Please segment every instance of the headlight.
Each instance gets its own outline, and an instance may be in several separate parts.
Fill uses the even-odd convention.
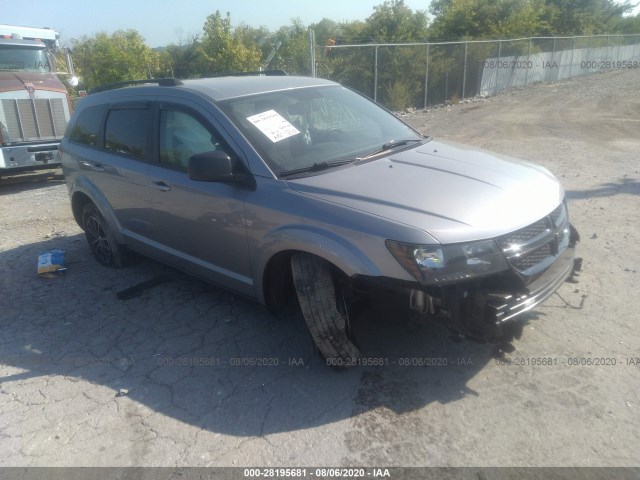
[[[416,245],[387,240],[385,244],[392,254],[405,269],[421,283],[426,284],[432,284],[451,283],[488,275],[508,269],[505,258],[493,240],[487,240],[463,244],[441,245]]]

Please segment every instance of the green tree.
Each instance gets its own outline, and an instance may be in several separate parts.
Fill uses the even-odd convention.
[[[271,64],[271,68],[283,69],[290,74],[310,75],[309,50],[309,34],[308,29],[300,18],[293,18],[290,25],[281,27],[273,37],[274,43],[281,44]]]
[[[260,51],[261,64],[262,64],[269,55],[275,44],[274,41],[274,35],[266,26],[255,27],[244,24],[242,24],[237,27],[242,30],[245,37],[249,41],[254,43]]]
[[[404,0],[388,0],[375,7],[373,12],[364,22],[358,21],[340,24],[332,23],[325,19],[316,28],[322,33],[316,33],[316,38],[331,38],[338,43],[357,43],[372,44],[356,48],[336,49],[325,49],[320,55],[318,74],[336,80],[361,92],[394,110],[401,110],[416,103],[416,98],[423,95],[420,85],[424,80],[424,66],[415,58],[423,58],[426,51],[423,46],[415,49],[380,46],[375,44],[390,43],[425,42],[428,31],[428,20],[425,11],[414,11],[405,4]],[[378,77],[374,77],[374,67],[378,64]]]
[[[464,38],[504,38],[524,36],[538,36],[585,35],[612,32],[630,24],[624,21],[623,15],[629,12],[633,6],[628,3],[617,3],[611,0],[433,0],[429,10],[435,16],[430,34],[431,39],[454,40]]]
[[[244,28],[233,29],[229,12],[224,18],[219,10],[208,16],[203,27],[204,34],[200,45],[203,61],[203,73],[218,73],[238,71],[257,70],[260,66],[261,52],[253,39],[249,38]]]
[[[626,16],[622,18],[616,19],[611,20],[611,32],[627,34],[640,34],[640,14],[633,16]]]
[[[119,30],[110,35],[105,32],[100,32],[91,37],[85,36],[71,41],[74,63],[85,88],[89,88],[108,83],[122,81],[148,78],[157,67],[157,53],[153,52],[145,43],[143,37],[135,30]]]
[[[629,12],[634,6],[627,2],[619,3],[609,0],[547,0],[547,10],[546,15],[555,35],[584,35],[609,33],[612,25],[623,18],[624,14]]]
[[[196,34],[186,37],[180,34],[177,43],[168,45],[165,50],[170,59],[169,69],[171,70],[171,75],[177,78],[192,78],[200,76],[203,68],[204,60],[199,42],[199,35]]]
[[[314,32],[317,46],[322,46],[326,45],[327,41],[330,39],[336,40],[334,39],[342,33],[342,25],[332,20],[324,17],[321,21],[310,25],[310,27]]]
[[[465,38],[502,38],[551,34],[552,30],[548,20],[548,9],[544,0],[437,0],[431,6],[431,13],[435,15],[430,38],[435,39],[455,40]]]
[[[404,0],[386,0],[381,4],[374,7],[374,13],[366,19],[366,26],[363,33],[369,36],[374,42],[382,43],[419,42],[427,40],[427,33],[428,19],[425,11],[414,11],[405,4]]]

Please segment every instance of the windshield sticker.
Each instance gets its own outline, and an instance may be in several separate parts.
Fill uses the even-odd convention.
[[[262,133],[275,143],[300,133],[300,131],[277,112],[274,110],[270,110],[248,117],[247,120],[257,127]]]

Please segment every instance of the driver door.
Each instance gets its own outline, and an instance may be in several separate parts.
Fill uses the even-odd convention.
[[[221,182],[202,182],[190,180],[187,171],[189,159],[193,154],[223,150],[233,159],[239,158],[204,114],[179,104],[160,103],[156,113],[156,156],[149,169],[151,203],[154,213],[153,236],[166,261],[221,285],[254,296],[244,217],[244,202],[249,190],[241,185]]]

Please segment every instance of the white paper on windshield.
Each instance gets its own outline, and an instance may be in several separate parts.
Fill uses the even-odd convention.
[[[277,112],[274,110],[270,110],[248,117],[247,120],[257,127],[262,133],[275,143],[300,133],[300,131]]]

